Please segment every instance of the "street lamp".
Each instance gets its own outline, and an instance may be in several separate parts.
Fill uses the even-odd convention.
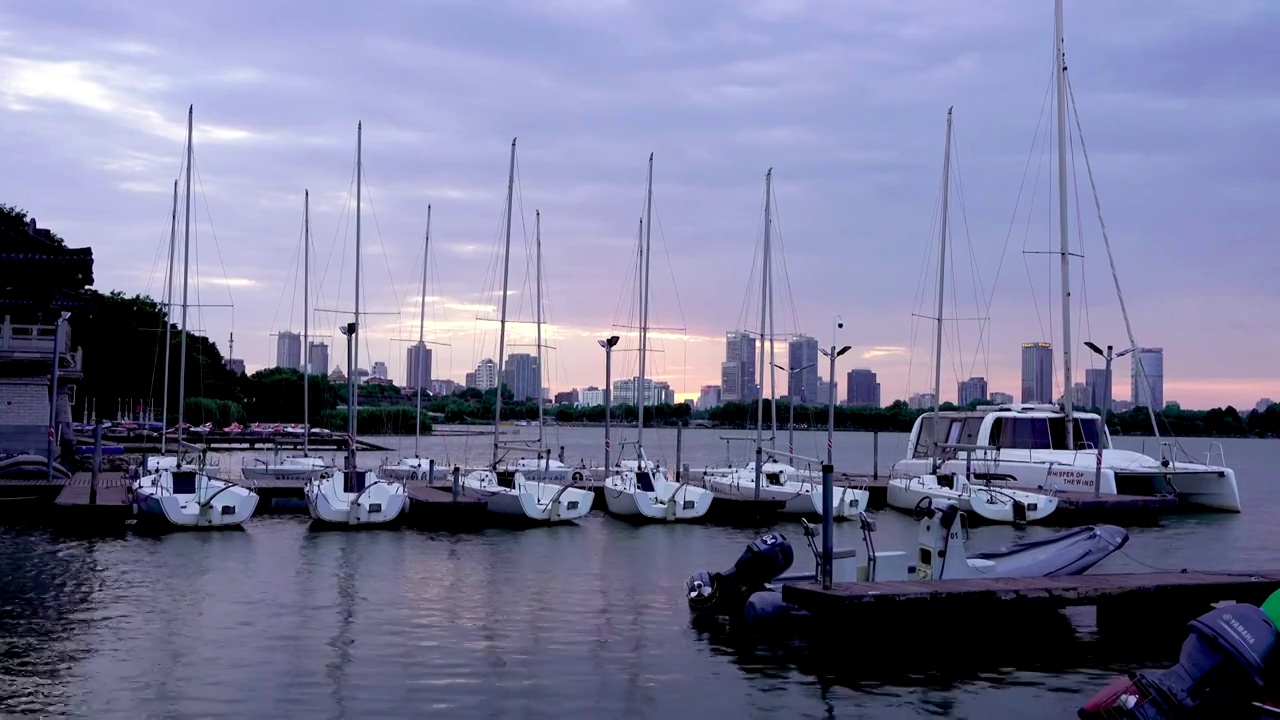
[[[70,312],[62,312],[55,324],[54,344],[51,377],[50,415],[47,445],[47,479],[51,484],[53,480],[54,449],[56,430],[56,411],[58,403],[58,388],[62,333],[62,327],[70,316]]]
[[[788,454],[794,454],[794,406],[795,408],[794,378],[794,374],[816,367],[816,363],[810,363],[800,368],[792,369],[785,368],[775,363],[771,363],[773,367],[782,370],[788,374],[788,391],[789,409],[788,432]]]
[[[1105,426],[1111,409],[1113,389],[1112,364],[1113,360],[1124,356],[1133,352],[1133,348],[1129,348],[1112,355],[1113,346],[1108,345],[1105,352],[1097,345],[1090,341],[1083,343],[1092,351],[1105,360],[1105,393],[1101,409]]]
[[[611,471],[610,425],[611,421],[611,356],[612,350],[620,340],[620,336],[614,335],[604,339],[598,340],[599,345],[605,350],[605,386],[603,392],[603,397],[605,408],[604,442],[605,462],[605,469],[606,477]]]
[[[838,313],[833,319],[832,343],[830,350],[819,348],[820,352],[829,358],[828,421],[827,461],[823,468],[822,475],[823,496],[822,501],[822,548],[821,579],[824,588],[830,589],[832,581],[833,536],[833,463],[832,459],[835,397],[835,369],[836,359],[850,350],[851,346],[846,345],[838,349],[835,344],[835,337],[838,330],[843,328],[843,319]]]

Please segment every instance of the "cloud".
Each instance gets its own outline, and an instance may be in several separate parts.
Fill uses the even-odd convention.
[[[877,346],[861,352],[861,357],[865,359],[872,359],[885,357],[900,356],[908,354],[908,349],[903,347],[883,346]]]

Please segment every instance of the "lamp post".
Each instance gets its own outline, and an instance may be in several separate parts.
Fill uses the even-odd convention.
[[[785,368],[773,362],[773,367],[782,370],[788,374],[788,386],[789,392],[788,396],[789,406],[788,433],[788,453],[794,454],[794,418],[795,396],[793,389],[795,384],[794,379],[795,374],[807,370],[816,366],[816,363],[811,363],[799,368],[793,369]]]
[[[50,417],[47,444],[47,480],[52,483],[53,477],[54,451],[56,428],[56,413],[58,402],[58,384],[59,378],[62,330],[64,324],[70,316],[70,312],[62,312],[55,324],[54,345],[51,376]]]
[[[612,350],[621,338],[615,335],[598,341],[599,345],[605,350],[605,386],[603,390],[603,397],[605,408],[604,443],[605,472],[606,478],[611,471],[610,427],[611,421],[611,358]]]
[[[838,330],[844,328],[841,316],[837,314],[833,319],[832,343],[830,350],[819,348],[820,352],[829,358],[828,425],[827,460],[822,469],[822,485],[823,489],[822,508],[822,545],[821,580],[823,587],[829,589],[832,582],[833,533],[833,459],[833,445],[835,390],[835,369],[836,359],[850,350],[851,346],[846,345],[838,349],[835,344],[835,337]]]
[[[1102,430],[1104,437],[1109,434],[1108,427],[1108,420],[1111,410],[1113,390],[1112,361],[1116,358],[1122,357],[1132,352],[1133,348],[1123,350],[1119,353],[1113,355],[1113,345],[1107,345],[1105,352],[1097,345],[1090,341],[1083,343],[1092,351],[1104,359],[1105,363],[1105,385],[1101,411],[1103,421]],[[1097,475],[1095,479],[1095,496],[1100,495],[1100,488],[1103,441],[1100,437],[1098,450]]]

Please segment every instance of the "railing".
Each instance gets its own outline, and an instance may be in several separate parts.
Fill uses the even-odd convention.
[[[57,334],[56,325],[32,324],[13,324],[10,316],[5,316],[0,326],[0,359],[17,360],[47,360],[54,353]],[[65,358],[62,363],[63,370],[77,371],[81,368],[82,352],[78,349],[72,352],[69,333],[64,331],[59,351]]]

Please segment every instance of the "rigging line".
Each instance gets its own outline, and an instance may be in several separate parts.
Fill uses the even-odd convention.
[[[1068,132],[1068,141],[1070,145],[1071,174],[1074,193],[1076,221],[1076,231],[1079,253],[1081,258],[1079,275],[1081,290],[1081,303],[1083,310],[1077,318],[1076,338],[1086,337],[1082,331],[1084,327],[1088,326],[1089,332],[1088,337],[1092,337],[1091,319],[1087,291],[1087,275],[1084,260],[1084,232],[1080,204],[1080,197],[1075,155],[1075,139],[1073,134]],[[1090,366],[1096,367],[1095,362],[1096,356],[1090,352],[1089,357]],[[1070,130],[1070,118],[1068,118],[1068,131]]]
[[[780,213],[777,189],[775,184],[773,194],[771,242],[775,237],[778,244],[778,256],[781,267],[786,300],[791,310],[793,333],[799,334],[801,327],[789,277]]]
[[[375,230],[378,236],[379,243],[392,292],[396,305],[397,311],[401,310],[401,299],[395,285],[394,276],[391,269],[388,255],[386,251],[386,244],[381,231],[372,194],[371,184],[368,180],[368,174],[367,169],[362,168],[365,181],[363,189],[368,201],[375,225]]]
[[[334,256],[334,252],[338,245],[338,238],[340,234],[345,240],[349,231],[356,167],[356,153],[353,149],[351,157],[351,173],[347,192],[335,225],[335,231],[330,244],[323,269],[320,274],[319,281],[319,287],[325,287],[330,264]],[[335,310],[340,307],[343,272],[345,268],[345,250],[338,255],[339,261],[339,274],[332,306]]]
[[[962,223],[964,228],[970,268],[972,274],[975,309],[978,319],[978,339],[974,348],[973,359],[970,363],[967,374],[972,377],[976,369],[978,356],[983,355],[989,359],[989,347],[985,340],[985,334],[989,328],[989,321],[982,313],[983,301],[988,295],[982,279],[967,217],[967,207],[965,200],[960,163],[959,142],[953,126],[953,160],[955,184]],[[989,363],[984,363],[984,378],[989,370]],[[960,359],[963,373],[963,354]],[[953,281],[953,287],[959,283]],[[987,352],[983,353],[985,347]]]
[[[953,322],[954,338],[947,339],[949,348],[954,341],[955,352],[950,354],[953,373],[957,383],[962,379],[960,375],[963,365],[963,349],[961,339],[961,329],[960,324],[956,269],[957,242],[952,242],[948,246],[951,274],[951,281],[950,286],[952,297],[952,307],[955,318]],[[953,228],[954,224],[948,216],[948,237],[954,238],[955,234]],[[937,397],[936,402],[940,405],[942,397]],[[954,136],[953,132],[953,152],[954,150]],[[939,388],[939,395],[941,395],[941,388]],[[946,325],[943,320],[944,330]]]
[[[213,222],[207,199],[207,195],[203,187],[202,180],[198,167],[193,154],[192,159],[192,168],[195,172],[198,185],[200,189],[200,193],[206,212],[206,219],[210,225],[210,229],[215,245],[215,249],[223,276],[229,303],[234,306],[234,300],[232,296],[230,283],[220,249],[220,244],[217,238],[216,232],[216,228]]]
[[[911,318],[912,325],[909,340],[910,352],[904,394],[909,395],[915,366],[918,359],[915,352],[921,326],[926,291],[930,286],[926,286],[927,278],[936,277],[936,274],[930,272],[935,254],[932,249],[938,236],[936,232],[940,227],[940,219],[942,199],[942,169],[939,168],[939,182],[935,195],[932,213],[928,226],[927,239],[923,261],[920,268],[914,300],[913,312]],[[925,359],[932,360],[932,355]],[[930,287],[936,288],[936,284]]]
[[[1030,199],[1024,231],[1022,257],[1030,291],[1033,305],[1042,339],[1045,337],[1044,320],[1036,290],[1036,283],[1032,275],[1027,246],[1034,217],[1035,203],[1041,175],[1044,169],[1043,155],[1047,150],[1049,130],[1047,125],[1042,137],[1039,131],[1043,125],[1049,91],[1047,87],[1045,98],[1033,137],[1033,145],[1029,154],[1028,163],[1036,156],[1035,140],[1039,139],[1042,144],[1040,152],[1040,161],[1036,166],[1036,170],[1030,194]],[[1050,81],[1051,87],[1053,80],[1051,76]]]
[[[289,267],[286,271],[286,281],[282,284],[280,296],[271,323],[272,328],[276,327],[281,308],[286,295],[291,289],[296,296],[297,289],[297,271],[293,272],[292,279],[292,285],[287,278],[289,278],[288,271],[294,271],[298,261],[300,252],[301,238],[303,234],[302,220],[299,224],[299,241],[294,244],[294,250]],[[291,301],[289,329],[292,329],[293,309],[293,302]]]
[[[753,255],[750,270],[744,290],[743,300],[739,317],[738,328],[745,332],[750,325],[756,303],[752,302],[754,288],[758,286],[756,271],[758,265],[763,273],[762,252],[762,243],[755,240],[762,237],[763,223],[763,201],[764,191],[761,191],[761,199],[758,205],[760,212],[758,216],[757,226],[753,240]],[[763,343],[763,337],[758,340]]]
[[[688,324],[685,316],[680,298],[674,270],[674,264],[670,260],[669,246],[666,242],[660,215],[658,214],[656,200],[653,204],[653,213],[657,218],[657,222],[660,238],[672,283],[672,294],[675,300],[680,318],[680,327],[685,328],[682,332],[682,343],[683,353],[687,358],[688,330]],[[666,369],[666,357],[664,352],[660,357],[664,372]],[[687,362],[683,362],[682,374],[687,375]],[[682,386],[687,392],[687,384],[682,379]],[[663,347],[665,351],[665,342]]]

